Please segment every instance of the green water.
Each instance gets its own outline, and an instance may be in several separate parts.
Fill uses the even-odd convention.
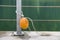
[[[28,17],[32,18],[34,20],[60,20],[60,7],[22,7],[22,10],[25,16]],[[34,21],[34,24],[37,31],[60,31],[60,21]],[[60,6],[60,1],[58,0],[22,0],[22,6]],[[15,10],[16,12],[16,7],[0,7],[0,19],[16,19],[16,15]],[[4,21],[0,20],[0,30],[4,30],[7,31],[5,30],[9,31],[7,30],[11,31],[16,30],[16,21]],[[16,5],[16,0],[0,0],[0,5]],[[32,31],[33,29],[31,23],[31,21],[29,26],[31,29]],[[28,30],[28,29],[27,28],[27,30]]]

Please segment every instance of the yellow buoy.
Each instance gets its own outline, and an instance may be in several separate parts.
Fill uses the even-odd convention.
[[[22,19],[21,17],[19,24],[20,24],[20,28],[23,29],[27,29],[29,24],[29,22],[27,18],[23,17]]]

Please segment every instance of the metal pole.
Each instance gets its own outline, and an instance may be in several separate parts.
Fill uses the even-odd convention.
[[[22,4],[21,0],[16,0],[16,24],[17,28],[16,26],[17,30],[14,34],[17,35],[23,35],[23,34],[19,25],[19,22],[23,14],[22,13],[21,8],[22,10],[21,5],[22,7],[21,2]]]
[[[16,0],[16,11],[17,15],[16,13],[17,20],[16,24],[17,22],[17,34],[20,35],[21,33],[21,29],[19,25],[19,21],[21,17],[21,0]]]

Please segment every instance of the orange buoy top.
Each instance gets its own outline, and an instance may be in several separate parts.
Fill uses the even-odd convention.
[[[27,18],[23,17],[22,19],[21,17],[19,24],[20,24],[20,28],[23,29],[27,29],[29,25],[29,22]]]

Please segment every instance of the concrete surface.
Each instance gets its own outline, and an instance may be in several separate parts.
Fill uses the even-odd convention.
[[[24,36],[14,36],[13,32],[14,34],[14,31],[0,31],[0,40],[60,40],[60,32],[54,32],[42,31],[24,31],[25,35],[24,33]]]

